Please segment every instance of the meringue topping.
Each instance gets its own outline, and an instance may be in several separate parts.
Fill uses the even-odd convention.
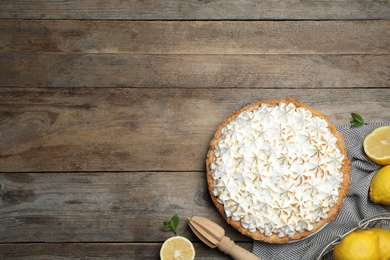
[[[214,148],[214,160],[210,167],[214,184],[213,193],[219,203],[223,204],[226,215],[234,221],[240,221],[243,227],[252,232],[258,230],[268,236],[276,234],[280,237],[292,237],[295,233],[312,230],[315,223],[327,217],[327,212],[334,206],[338,199],[340,186],[343,180],[343,176],[340,170],[342,166],[344,157],[337,145],[337,138],[331,133],[327,121],[312,114],[310,110],[301,107],[297,107],[292,103],[281,103],[277,105],[263,104],[252,111],[244,111],[222,128],[220,137]]]

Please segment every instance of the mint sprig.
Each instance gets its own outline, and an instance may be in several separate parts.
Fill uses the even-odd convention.
[[[171,221],[164,221],[163,231],[173,231],[175,234],[176,236],[176,231],[179,225],[180,221],[180,219],[178,215],[176,214],[169,220]]]
[[[352,119],[350,122],[352,127],[358,127],[363,125],[366,124],[363,119],[362,116],[359,115],[355,113],[351,113]]]

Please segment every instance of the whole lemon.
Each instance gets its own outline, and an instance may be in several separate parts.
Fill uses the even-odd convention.
[[[354,231],[344,237],[340,244],[337,244],[334,248],[333,253],[334,260],[379,260],[380,258],[379,238],[374,232],[367,230],[359,230]]]
[[[371,181],[370,186],[369,196],[372,202],[386,205],[390,205],[390,165],[389,165],[382,167],[374,176]]]
[[[389,260],[390,258],[390,230],[383,228],[370,228],[372,229],[368,229],[378,235],[379,239],[380,255],[380,260]]]

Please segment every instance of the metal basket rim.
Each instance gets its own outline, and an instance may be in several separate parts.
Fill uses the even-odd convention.
[[[384,220],[386,221],[390,221],[390,213],[379,213],[381,214],[376,214],[369,217],[363,219],[358,222],[356,227],[352,229],[341,235],[338,235],[334,237],[326,243],[322,249],[317,253],[313,259],[316,260],[321,260],[322,257],[331,251],[333,247],[341,242],[343,238],[354,231],[358,229],[365,229],[375,222],[379,222]]]

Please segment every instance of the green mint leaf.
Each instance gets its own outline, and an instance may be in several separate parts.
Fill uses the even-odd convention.
[[[171,226],[174,232],[176,231],[179,225],[180,221],[180,220],[177,214],[175,214],[171,219]]]
[[[364,124],[356,121],[351,121],[352,128],[353,127],[358,127],[363,125]]]
[[[355,121],[360,123],[363,124],[365,123],[362,117],[362,116],[359,115],[355,113],[351,113],[351,115],[354,120]]]
[[[359,115],[355,113],[351,113],[352,119],[350,122],[352,127],[358,127],[364,125],[365,123],[362,117],[362,116]]]
[[[165,224],[163,227],[163,230],[166,231],[173,231],[171,226],[169,224]]]
[[[180,220],[177,214],[175,214],[171,219],[170,221],[164,221],[163,231],[173,231],[176,235],[176,231],[179,225],[180,221]]]
[[[163,229],[166,231],[172,231],[172,228],[169,221],[164,221],[164,224]]]

